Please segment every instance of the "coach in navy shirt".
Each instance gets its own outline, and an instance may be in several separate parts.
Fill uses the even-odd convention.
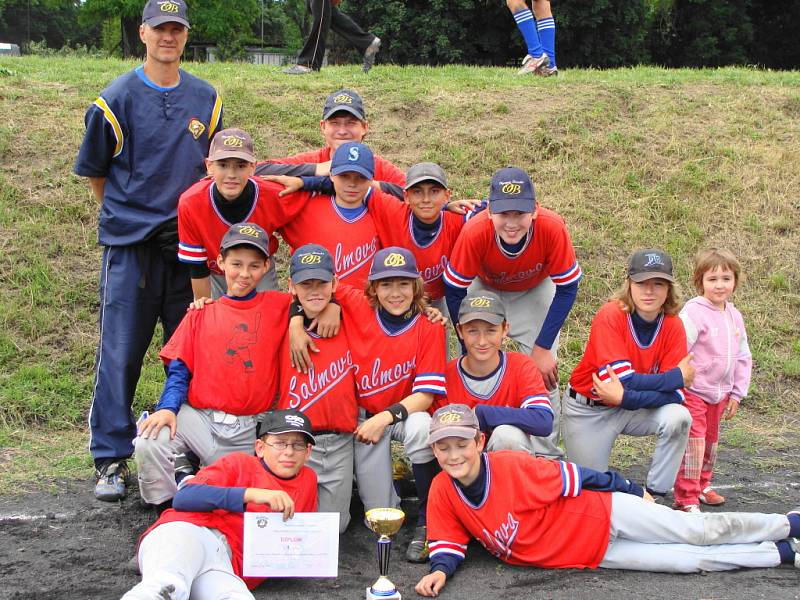
[[[97,482],[94,495],[100,500],[115,501],[126,495],[127,459],[132,455],[135,430],[131,407],[144,356],[160,318],[163,325],[165,343],[179,323],[192,297],[188,269],[177,261],[177,201],[180,194],[205,174],[204,163],[213,134],[222,128],[222,101],[212,86],[180,69],[180,59],[188,37],[189,24],[185,0],[149,0],[144,8],[140,36],[147,50],[144,64],[114,80],[91,105],[85,116],[86,132],[75,166],[75,174],[88,177],[93,193],[101,204],[99,219],[99,243],[104,247],[100,279],[100,339],[96,357],[95,382],[89,419],[91,431],[90,447],[95,463]]]

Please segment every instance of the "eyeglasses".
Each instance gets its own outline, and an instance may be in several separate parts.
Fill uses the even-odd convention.
[[[304,442],[295,442],[291,443],[283,442],[279,442],[271,443],[264,441],[263,443],[271,447],[280,452],[285,451],[290,445],[294,451],[300,452],[306,450],[308,444]]]

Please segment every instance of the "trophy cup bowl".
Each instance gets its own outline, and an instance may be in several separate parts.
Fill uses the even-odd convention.
[[[379,577],[373,585],[366,589],[366,600],[400,600],[401,596],[394,585],[387,576],[391,547],[391,541],[390,536],[398,532],[404,521],[405,515],[403,511],[395,508],[375,508],[366,512],[365,520],[369,528],[380,536],[377,542],[377,554],[379,573]]]

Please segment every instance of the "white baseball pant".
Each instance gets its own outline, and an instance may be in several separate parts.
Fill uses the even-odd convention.
[[[312,448],[312,452],[306,464],[317,473],[318,483],[318,512],[336,512],[340,513],[339,528],[340,535],[346,530],[350,520],[350,505],[352,493],[354,462],[354,442],[352,434],[338,433],[315,435],[316,444]]]

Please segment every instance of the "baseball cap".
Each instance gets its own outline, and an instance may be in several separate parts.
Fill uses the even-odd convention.
[[[438,409],[433,413],[430,424],[427,444],[432,444],[444,438],[451,437],[457,437],[467,439],[473,439],[478,431],[480,430],[478,420],[472,408],[464,404],[450,404]]]
[[[303,433],[308,440],[312,445],[316,444],[310,419],[301,411],[294,409],[284,409],[282,410],[272,410],[265,413],[263,419],[257,423],[256,434],[259,438],[267,434],[279,434],[293,432]]]
[[[266,258],[269,258],[268,240],[268,235],[259,225],[252,223],[239,223],[231,226],[226,233],[223,238],[220,245],[220,250],[226,250],[235,246],[243,245],[250,246],[255,248],[264,254]]]
[[[463,324],[476,320],[481,320],[496,325],[503,323],[506,319],[506,313],[504,303],[495,293],[488,291],[482,291],[478,292],[471,292],[463,299],[459,308],[458,319],[459,323]]]
[[[366,121],[366,115],[361,97],[357,92],[344,88],[331,93],[326,100],[323,109],[322,119],[327,120],[333,115],[338,112],[347,112],[351,114],[361,121]]]
[[[438,183],[445,188],[448,188],[447,178],[445,173],[441,167],[437,164],[429,162],[423,162],[416,164],[409,168],[406,174],[406,184],[404,188],[406,190],[419,183],[425,181],[433,181]]]
[[[530,213],[534,212],[536,201],[534,187],[528,175],[521,169],[513,167],[509,167],[498,170],[491,179],[489,199],[489,208],[491,213],[497,213],[511,211],[517,211]]]
[[[228,158],[238,158],[252,163],[256,162],[253,140],[250,135],[240,129],[232,128],[221,130],[216,134],[212,140],[210,145],[208,159],[212,161],[221,160]]]
[[[370,148],[364,144],[356,142],[347,142],[338,147],[333,156],[330,169],[330,174],[334,176],[342,173],[351,172],[356,172],[371,180],[374,176],[374,157]]]
[[[290,277],[293,283],[298,283],[312,279],[324,281],[332,281],[335,273],[332,258],[328,250],[322,246],[317,244],[307,244],[298,248],[291,257],[290,264]]]
[[[675,281],[673,275],[673,264],[670,255],[663,251],[658,249],[643,249],[635,252],[629,257],[627,273],[629,278],[635,282],[640,282],[655,278],[661,278],[673,282]]]
[[[393,246],[379,250],[374,256],[369,275],[367,280],[372,281],[396,277],[416,278],[420,276],[414,255],[407,249],[401,247]]]
[[[183,25],[187,28],[191,28],[188,18],[188,9],[184,0],[148,0],[144,7],[142,15],[142,23],[154,27],[169,22],[175,22]]]

